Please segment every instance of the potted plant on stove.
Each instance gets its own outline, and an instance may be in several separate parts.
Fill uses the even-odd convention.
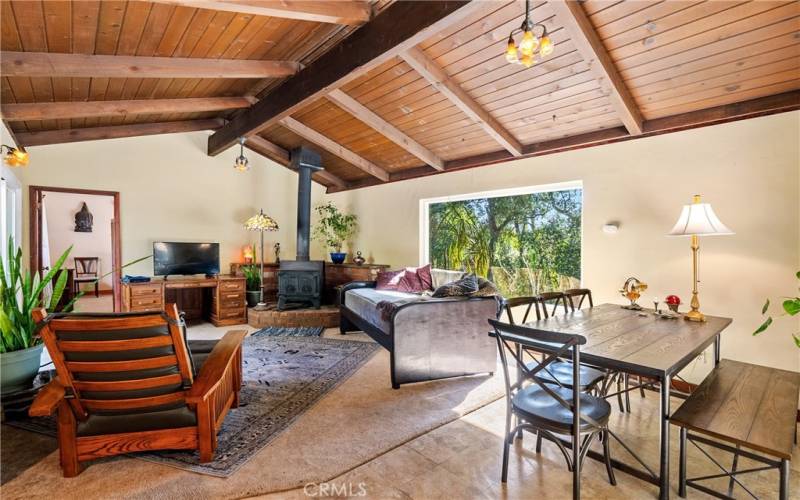
[[[348,214],[342,213],[332,202],[318,205],[315,209],[318,215],[319,219],[314,228],[314,237],[331,250],[330,254],[332,263],[339,264],[344,262],[347,254],[342,251],[343,244],[354,235],[357,229],[357,217],[353,214]]]
[[[15,250],[13,239],[8,239],[8,260],[7,267],[0,259],[0,393],[5,394],[29,387],[39,370],[43,345],[41,339],[37,334],[36,323],[31,315],[34,309],[45,306],[42,294],[48,284],[53,283],[52,293],[47,309],[54,310],[59,302],[67,285],[68,273],[62,266],[72,250],[71,246],[62,254],[43,277],[21,268],[22,252],[21,247]],[[62,309],[69,312],[80,293]]]
[[[255,264],[250,264],[242,266],[242,272],[246,280],[246,301],[248,307],[254,307],[259,303],[260,299],[261,280],[259,267]]]

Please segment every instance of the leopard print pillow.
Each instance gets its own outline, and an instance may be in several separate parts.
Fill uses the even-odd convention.
[[[478,279],[475,275],[469,274],[460,279],[443,285],[436,289],[433,294],[433,297],[438,298],[450,297],[469,296],[479,290]]]

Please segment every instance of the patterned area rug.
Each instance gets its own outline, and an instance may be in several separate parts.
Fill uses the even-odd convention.
[[[251,336],[264,337],[320,337],[325,327],[267,327],[253,333]]]
[[[245,339],[243,354],[243,376],[244,386],[240,394],[240,407],[229,412],[220,431],[214,461],[200,465],[197,452],[157,452],[133,454],[134,457],[204,474],[220,477],[228,477],[286,429],[325,395],[348,378],[378,350],[379,346],[373,343],[294,335],[296,336],[252,336]],[[56,434],[54,418],[38,418],[7,423],[13,426],[53,436]]]

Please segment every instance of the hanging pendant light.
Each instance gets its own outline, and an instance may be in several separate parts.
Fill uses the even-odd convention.
[[[240,172],[246,172],[250,170],[249,162],[247,158],[243,155],[243,148],[245,141],[245,137],[239,137],[240,147],[240,154],[235,160],[234,169]]]
[[[547,27],[540,23],[534,24],[530,18],[530,1],[526,0],[526,5],[525,18],[520,27],[512,31],[509,36],[505,56],[507,62],[514,64],[521,64],[526,67],[530,67],[537,62],[537,55],[539,60],[550,55],[554,50],[554,45],[548,34]],[[519,33],[523,34],[518,46],[514,38]],[[538,37],[533,31],[539,29],[541,34]]]
[[[6,153],[3,159],[5,164],[11,167],[21,166],[23,167],[28,165],[29,161],[29,154],[23,147],[14,147],[3,144],[4,145],[0,145],[0,155],[5,148]]]

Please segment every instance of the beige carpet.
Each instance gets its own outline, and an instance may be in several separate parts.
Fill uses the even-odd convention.
[[[310,482],[323,482],[338,476],[432,429],[454,420],[499,398],[503,390],[500,369],[492,379],[487,376],[468,377],[404,386],[398,390],[391,390],[389,379],[389,355],[382,349],[353,376],[327,396],[229,478],[214,478],[126,457],[120,457],[94,462],[76,478],[66,479],[61,476],[57,451],[1,487],[3,499],[32,498],[78,498],[85,500],[100,498],[141,498],[156,499],[193,498],[238,498],[300,487]]]

